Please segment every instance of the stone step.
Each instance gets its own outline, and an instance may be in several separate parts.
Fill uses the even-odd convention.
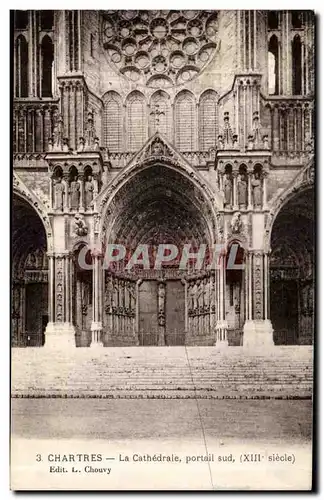
[[[250,352],[241,347],[235,348],[231,347],[221,352],[217,352],[214,347],[193,347],[124,347],[101,349],[82,348],[69,351],[52,351],[42,348],[12,349],[12,395],[19,397],[93,397],[162,398],[166,397],[191,398],[262,398],[272,397],[277,398],[310,398],[312,394],[312,359],[313,355],[311,347],[293,347],[275,348],[266,353]]]

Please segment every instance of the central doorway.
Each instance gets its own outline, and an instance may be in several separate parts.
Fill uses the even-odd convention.
[[[168,280],[164,282],[155,280],[144,280],[139,289],[139,345],[164,345],[169,346],[185,344],[185,293],[184,284],[179,280]]]
[[[114,196],[113,207],[106,221],[106,244],[114,244],[123,245],[126,249],[126,258],[105,272],[103,327],[104,345],[179,346],[187,342],[205,344],[204,335],[211,336],[212,323],[209,319],[213,307],[211,278],[201,276],[202,268],[198,271],[200,281],[194,299],[188,294],[194,285],[188,281],[198,270],[194,268],[195,260],[188,258],[185,265],[179,266],[185,245],[190,248],[189,252],[197,253],[202,244],[207,248],[212,243],[211,228],[211,213],[207,214],[208,204],[201,191],[191,180],[174,168],[159,163],[148,166],[131,177]],[[160,245],[171,245],[177,249],[177,255],[156,269],[155,260]],[[139,247],[148,248],[147,261],[136,252]],[[127,268],[127,262],[135,253],[137,257],[131,269]],[[189,312],[189,300],[194,304]]]

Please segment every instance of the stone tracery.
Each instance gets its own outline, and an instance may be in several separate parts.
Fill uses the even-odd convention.
[[[217,11],[177,11],[158,10],[142,11],[103,11],[102,32],[102,38],[103,44],[114,67],[130,80],[150,86],[155,86],[155,79],[159,79],[159,87],[166,87],[176,84],[184,83],[192,79],[206,66],[213,56],[216,48],[218,28]]]

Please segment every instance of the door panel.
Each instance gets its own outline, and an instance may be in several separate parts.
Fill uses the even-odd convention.
[[[151,281],[147,280],[142,283],[139,290],[139,345],[157,345],[158,335],[158,315],[157,292],[157,282],[152,280]]]
[[[166,285],[166,324],[165,341],[166,345],[184,345],[185,341],[185,289],[181,281],[168,281]]]

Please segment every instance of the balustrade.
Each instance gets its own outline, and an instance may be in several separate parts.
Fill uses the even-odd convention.
[[[56,113],[58,113],[58,100],[31,101],[27,100],[15,100],[13,110],[13,153],[27,153],[44,152],[48,150],[49,141],[52,137],[54,128],[54,118]]]
[[[305,153],[308,151],[312,139],[314,135],[314,120],[313,116],[314,102],[312,98],[299,98],[293,97],[287,98],[277,97],[273,97],[262,100],[265,108],[265,113],[270,113],[269,119],[270,125],[270,146],[274,156],[292,156]]]

